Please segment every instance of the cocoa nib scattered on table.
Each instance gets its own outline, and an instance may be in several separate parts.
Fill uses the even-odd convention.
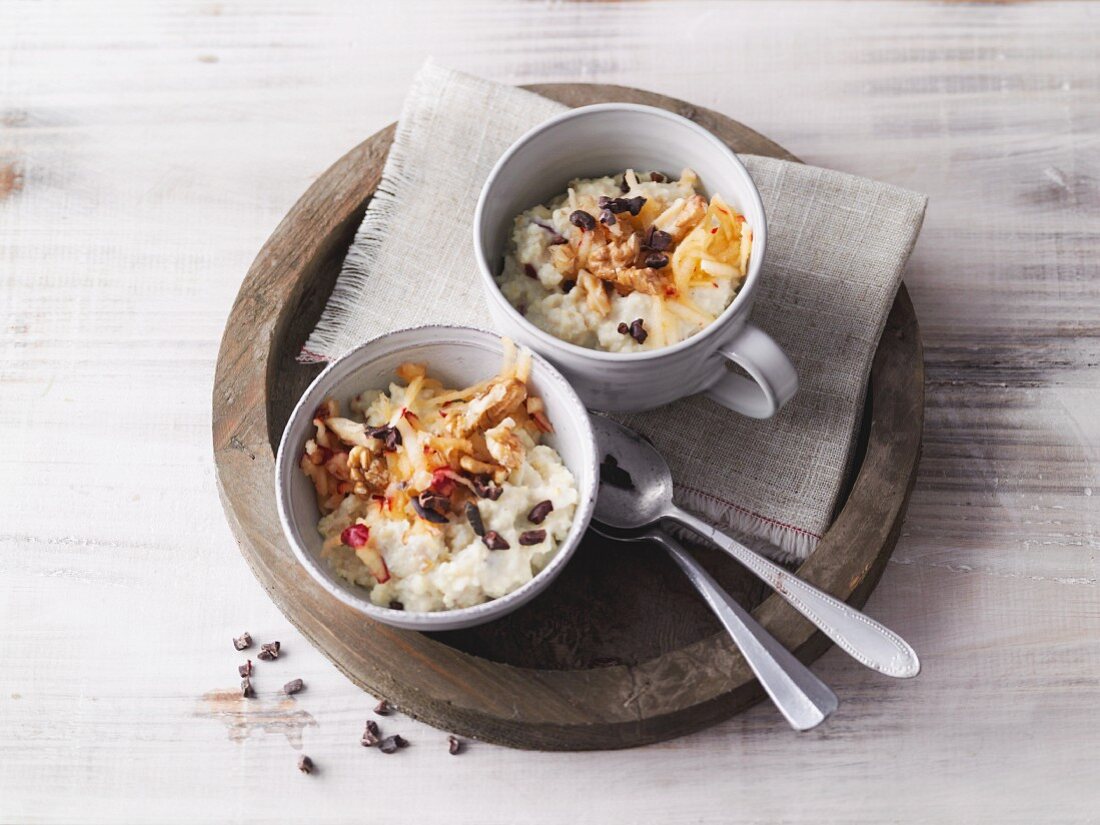
[[[546,537],[546,530],[540,529],[522,532],[519,538],[519,543],[524,546],[529,546],[538,544],[544,541]]]
[[[388,716],[394,710],[387,700],[383,699],[376,705],[373,712],[378,715],[383,716]]]
[[[245,664],[238,666],[239,675],[242,677],[250,677],[253,671],[253,667],[251,659],[247,659]]]
[[[286,695],[293,695],[301,692],[304,688],[304,683],[302,679],[298,678],[286,683],[283,687],[283,690]]]
[[[279,657],[280,647],[280,641],[274,641],[274,642],[262,644],[258,657],[260,660],[269,661],[277,659]]]
[[[590,231],[596,229],[596,219],[589,213],[583,210],[576,210],[570,214],[569,219],[571,224],[583,230]]]
[[[247,649],[252,646],[252,638],[248,632],[244,632],[241,636],[234,638],[233,642],[235,649],[239,651]]]
[[[379,750],[386,754],[391,754],[397,751],[398,749],[407,747],[409,743],[400,734],[396,734],[382,739],[378,745]]]
[[[361,738],[361,744],[365,747],[372,747],[379,744],[381,735],[379,725],[373,720],[368,720],[363,734]]]
[[[244,677],[241,682],[241,694],[243,698],[252,698],[256,695],[248,677]]]
[[[543,500],[532,507],[527,517],[528,521],[534,524],[541,524],[553,509],[553,504],[551,500]]]
[[[509,544],[497,531],[488,531],[482,536],[482,540],[489,550],[503,550],[511,548]]]
[[[307,755],[302,755],[298,761],[298,769],[302,772],[308,774],[312,773],[314,769],[314,764],[311,758]]]
[[[448,738],[448,747],[450,755],[457,755],[461,753],[463,749],[463,743],[455,735],[450,735]]]

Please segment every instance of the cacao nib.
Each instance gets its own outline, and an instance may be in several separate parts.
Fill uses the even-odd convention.
[[[463,744],[455,735],[450,735],[448,738],[448,750],[451,755],[457,755],[461,753],[463,749]]]
[[[411,500],[412,506],[419,516],[429,522],[439,524],[443,524],[447,523],[447,516],[438,510],[440,500],[447,501],[446,499],[430,491],[426,491]]]
[[[641,245],[643,249],[659,252],[668,250],[672,242],[672,238],[670,234],[651,226]]]
[[[534,266],[529,263],[524,265],[524,273],[528,278],[536,280],[538,279],[537,272]]]
[[[618,214],[624,212],[628,212],[633,216],[637,216],[640,212],[646,202],[646,198],[642,196],[637,196],[633,198],[612,198],[603,196],[598,199],[598,206],[614,214]]]
[[[646,256],[644,260],[644,264],[647,268],[656,269],[660,269],[666,267],[669,262],[668,254],[655,252]]]
[[[583,230],[590,231],[595,229],[597,224],[595,218],[590,214],[583,210],[577,210],[570,214],[569,219],[570,223]]]
[[[651,172],[650,175],[651,181],[659,183],[665,182],[666,178],[665,175],[659,172]]]
[[[519,539],[520,545],[526,546],[530,546],[539,544],[545,540],[547,534],[545,529],[526,531],[520,534]]]
[[[244,632],[241,636],[234,638],[233,642],[235,649],[239,651],[247,649],[253,644],[252,638],[248,632]]]
[[[481,519],[480,511],[476,503],[472,501],[467,501],[465,508],[465,512],[467,519],[476,535],[480,536],[484,536],[485,530],[482,518]]]
[[[311,758],[307,755],[302,755],[298,761],[298,768],[302,773],[310,774],[314,769],[314,764]]]
[[[397,600],[391,600],[388,606],[389,609],[394,610],[404,610],[404,606],[402,602]]]
[[[509,549],[510,546],[506,540],[495,531],[488,531],[482,536],[482,540],[489,550],[500,550]]]
[[[494,484],[489,476],[482,475],[474,478],[473,483],[474,489],[478,496],[482,498],[487,498],[494,501],[498,499],[503,492],[502,488]]]
[[[374,707],[374,713],[381,716],[388,716],[392,711],[392,707],[387,700],[383,699]]]
[[[617,223],[617,219],[613,213],[607,209],[602,209],[600,214],[599,221],[607,226],[613,226]]]
[[[378,746],[379,750],[386,754],[393,754],[400,748],[406,747],[409,742],[399,735],[393,735],[381,740]]]
[[[372,437],[382,441],[384,451],[389,452],[394,452],[402,443],[402,438],[399,430],[395,426],[387,425],[369,430],[367,434]]]
[[[379,725],[373,720],[368,720],[366,724],[365,730],[361,738],[361,744],[365,747],[370,747],[379,744],[381,735]]]
[[[251,676],[253,671],[253,666],[251,661],[249,658],[245,664],[239,666],[238,670],[241,677],[246,678]]]
[[[243,698],[253,698],[255,694],[249,678],[245,677],[241,682],[241,694]]]
[[[630,324],[629,331],[630,336],[639,344],[643,344],[648,336],[648,333],[645,329],[643,319],[640,318],[636,319]]]
[[[527,517],[528,521],[534,524],[541,524],[545,519],[549,513],[553,511],[553,504],[551,500],[543,500],[532,507]]]
[[[304,684],[303,680],[299,678],[290,681],[283,686],[283,690],[286,695],[293,695],[301,692],[304,688]]]
[[[280,651],[280,642],[274,640],[274,642],[261,645],[261,650],[258,656],[259,659],[267,661],[278,659]]]

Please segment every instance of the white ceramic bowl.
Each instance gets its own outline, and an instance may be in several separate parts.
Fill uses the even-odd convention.
[[[335,397],[346,411],[351,399],[365,389],[384,389],[392,382],[398,364],[408,361],[428,364],[429,374],[451,387],[466,386],[499,373],[503,355],[502,341],[496,334],[463,327],[425,326],[391,333],[367,342],[330,365],[313,381],[292,412],[281,441],[276,461],[276,493],[279,513],[286,538],[301,564],[330,594],[375,620],[397,627],[418,630],[447,630],[476,625],[501,617],[534,598],[559,574],[579,544],[593,513],[598,480],[595,438],[584,405],[561,374],[535,353],[528,385],[544,402],[555,431],[543,440],[556,449],[576,479],[579,498],[570,532],[549,564],[526,584],[505,596],[473,607],[436,612],[415,612],[378,607],[371,602],[367,591],[338,576],[320,556],[322,540],[316,526],[320,517],[312,484],[298,466],[305,443],[313,432],[312,414],[327,397]]]
[[[611,411],[637,411],[653,408],[703,390],[724,406],[752,417],[765,418],[774,414],[797,390],[797,373],[776,342],[748,321],[767,248],[766,214],[754,182],[733,151],[712,134],[688,119],[662,109],[632,104],[601,104],[573,109],[543,123],[522,136],[497,162],[483,188],[474,216],[474,246],[491,315],[500,331],[549,358],[565,375],[589,407]],[[685,166],[694,169],[708,194],[717,192],[744,215],[753,233],[753,248],[744,285],[726,310],[706,329],[674,346],[643,352],[615,353],[585,348],[564,341],[534,326],[506,300],[493,277],[499,270],[516,215],[565,191],[568,180],[613,174],[628,168],[677,175]],[[749,379],[730,371],[727,361],[741,366]]]

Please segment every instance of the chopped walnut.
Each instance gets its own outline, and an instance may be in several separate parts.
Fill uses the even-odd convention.
[[[350,478],[354,483],[353,492],[360,497],[364,497],[384,491],[389,482],[388,467],[386,461],[382,456],[374,454],[366,448],[355,446],[347,457]]]

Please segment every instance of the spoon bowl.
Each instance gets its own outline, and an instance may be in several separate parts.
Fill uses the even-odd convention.
[[[644,436],[600,414],[592,414],[590,418],[598,449],[597,459],[600,463],[600,488],[593,517],[605,525],[624,530],[637,530],[660,520],[672,498],[673,480],[668,464],[654,446]]]

